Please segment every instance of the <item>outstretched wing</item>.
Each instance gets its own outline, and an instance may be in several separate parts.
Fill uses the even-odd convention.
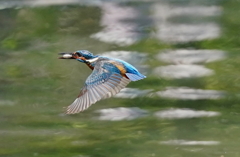
[[[81,112],[81,111],[85,110],[93,104],[102,99],[110,97],[116,94],[127,85],[130,81],[130,80],[122,76],[117,68],[111,65],[106,61],[97,61],[97,62],[94,69],[92,73],[87,79],[84,86],[81,90],[80,93],[73,103],[67,107],[67,111],[65,112],[68,114],[73,114]]]

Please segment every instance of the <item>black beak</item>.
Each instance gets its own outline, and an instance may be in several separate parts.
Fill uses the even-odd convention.
[[[60,53],[58,54],[62,56],[60,57],[58,58],[60,59],[77,59],[72,56],[75,54],[71,53]]]

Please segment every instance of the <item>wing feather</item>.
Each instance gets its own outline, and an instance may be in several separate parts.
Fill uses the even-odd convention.
[[[102,99],[108,98],[116,94],[128,84],[131,80],[128,79],[121,75],[117,68],[113,69],[114,68],[106,65],[108,65],[106,61],[97,61],[97,62],[94,69],[92,73],[87,79],[85,83],[85,86],[80,90],[80,94],[79,95],[73,103],[67,107],[66,113],[69,114],[73,114],[78,113],[85,110],[93,104]]]

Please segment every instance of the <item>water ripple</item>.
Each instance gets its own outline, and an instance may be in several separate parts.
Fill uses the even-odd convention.
[[[153,72],[155,75],[167,78],[179,79],[182,78],[191,78],[207,76],[212,75],[214,73],[213,70],[211,70],[201,65],[167,65],[169,66],[164,66],[158,67],[153,70]]]
[[[97,118],[100,120],[108,120],[113,121],[128,120],[132,120],[140,117],[144,117],[148,115],[148,111],[140,109],[141,108],[134,107],[130,108],[121,107],[117,108],[114,108],[102,109],[95,112],[100,113],[100,116]]]
[[[163,53],[158,54],[157,57],[160,61],[177,64],[185,64],[202,63],[211,62],[223,59],[226,57],[225,52],[220,50],[194,50],[184,49],[180,49],[178,50],[167,50],[163,51]]]
[[[205,18],[209,16],[217,16],[221,14],[221,8],[220,8],[216,6],[209,7],[199,6],[187,6],[181,7],[179,6],[177,7],[165,4],[159,3],[155,5],[152,7],[154,15],[153,16],[156,25],[157,31],[155,35],[158,38],[163,41],[173,43],[180,43],[185,42],[198,41],[208,39],[212,39],[216,38],[220,36],[220,29],[219,25],[211,21],[207,21],[203,23],[199,24],[187,23],[182,24],[176,23],[171,22],[169,19],[175,16],[175,17],[184,16],[188,15],[188,16],[196,18],[196,14],[197,15],[199,19]]]
[[[188,109],[169,109],[165,110],[159,111],[154,114],[155,116],[163,119],[178,119],[189,118],[204,117],[208,117],[219,116],[220,114],[219,112],[211,111],[202,111],[204,110],[199,111]]]
[[[218,99],[224,97],[225,93],[226,92],[221,91],[211,90],[195,89],[186,87],[177,87],[179,88],[172,87],[168,87],[166,90],[157,92],[155,93],[159,96],[169,98],[191,100],[209,99]]]
[[[0,106],[13,106],[17,103],[15,101],[7,100],[0,100]]]
[[[138,14],[136,10],[134,8],[125,6],[121,6],[116,3],[104,2],[100,7],[102,8],[103,12],[102,18],[101,20],[101,24],[104,28],[103,30],[91,36],[92,37],[104,42],[113,43],[123,46],[127,45],[131,45],[137,41],[139,37],[139,33],[137,31],[136,33],[137,27],[138,27],[136,23],[132,22],[125,22],[128,20],[137,18]]]
[[[144,96],[150,93],[152,90],[142,90],[135,88],[125,88],[121,90],[122,91],[113,97],[122,98],[134,98]]]
[[[217,145],[221,143],[218,141],[196,141],[180,140],[171,140],[167,141],[161,141],[160,144],[169,145]]]

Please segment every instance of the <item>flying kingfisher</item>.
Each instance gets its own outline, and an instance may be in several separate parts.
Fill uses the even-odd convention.
[[[76,59],[76,60],[86,64],[89,68],[93,70],[91,74],[87,79],[84,86],[80,91],[80,93],[73,103],[67,107],[66,114],[73,114],[78,113],[85,110],[93,104],[102,99],[108,98],[119,93],[121,89],[123,89],[126,85],[132,81],[137,81],[146,78],[146,77],[138,71],[135,67],[128,63],[122,60],[113,58],[106,57],[98,55],[94,55],[90,52],[86,50],[79,50],[73,53],[58,53],[61,55],[60,59]]]

